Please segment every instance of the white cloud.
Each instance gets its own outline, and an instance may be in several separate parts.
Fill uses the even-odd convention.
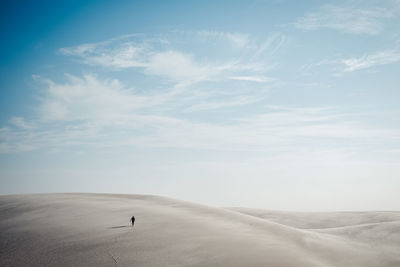
[[[210,64],[199,64],[195,62],[192,55],[173,50],[167,51],[155,51],[144,44],[136,44],[131,42],[119,43],[115,46],[111,45],[109,41],[96,44],[86,44],[75,47],[60,49],[63,54],[80,58],[82,62],[91,65],[121,69],[132,68],[141,68],[147,74],[152,75],[165,76],[171,79],[179,81],[193,81],[207,79],[208,77],[217,73],[220,67]]]
[[[27,123],[23,117],[13,117],[9,119],[9,122],[13,125],[19,128],[26,129],[32,128],[35,126],[32,123],[28,122]]]
[[[291,108],[287,109],[281,109],[256,115],[233,120],[228,123],[206,123],[181,120],[173,125],[163,125],[157,134],[135,138],[131,144],[142,146],[169,147],[182,148],[203,149],[257,151],[271,152],[281,154],[291,153],[295,151],[310,150],[313,146],[318,151],[333,149],[342,149],[354,152],[358,152],[376,143],[377,137],[384,142],[395,143],[400,137],[400,131],[374,128],[346,119],[346,115],[338,113],[334,109],[322,108]]]
[[[86,75],[82,77],[68,76],[66,83],[58,83],[47,81],[40,108],[39,119],[29,121],[19,118],[10,120],[9,124],[22,126],[36,124],[35,128],[23,127],[5,127],[0,129],[0,153],[9,153],[37,149],[37,148],[58,149],[69,146],[90,147],[124,147],[128,146],[145,147],[157,147],[202,149],[210,149],[226,151],[236,150],[253,151],[262,151],[270,153],[288,153],[292,151],[308,149],[310,142],[324,144],[317,149],[329,149],[333,148],[356,150],[378,138],[387,142],[400,139],[400,133],[394,130],[376,129],[349,120],[346,115],[332,108],[297,108],[281,106],[268,106],[258,112],[239,116],[226,114],[224,121],[206,121],[190,119],[188,112],[210,111],[247,105],[258,102],[258,98],[244,95],[216,100],[199,102],[196,98],[181,98],[185,91],[171,94],[139,95],[135,91],[126,89],[121,83],[115,80],[103,80],[93,75]],[[185,102],[178,106],[169,105],[179,100]],[[352,146],[347,144],[351,140]]]
[[[234,45],[241,48],[245,46],[248,42],[248,36],[246,35],[235,33],[226,33],[225,35],[227,39],[231,41]]]
[[[210,62],[203,54],[183,52],[167,42],[153,44],[149,41],[136,42],[125,38],[94,44],[88,44],[62,50],[64,54],[77,57],[86,64],[139,71],[147,75],[165,77],[173,81],[170,88],[163,87],[161,91],[153,90],[149,93],[143,88],[137,91],[127,87],[117,80],[100,78],[92,73],[80,77],[68,75],[64,83],[47,80],[40,98],[37,117],[29,120],[18,117],[10,119],[8,128],[1,133],[0,142],[3,151],[48,147],[55,148],[74,145],[80,146],[109,147],[129,146],[232,150],[280,151],[284,153],[298,149],[307,149],[311,142],[320,142],[320,149],[332,146],[353,149],[353,144],[366,143],[382,135],[389,142],[400,134],[395,131],[379,130],[354,122],[336,109],[328,108],[294,108],[282,106],[265,106],[265,90],[258,90],[275,84],[275,79],[268,76],[267,72],[272,64],[265,64],[265,56],[272,55],[278,51],[285,41],[285,37],[279,34],[270,35],[265,41],[257,42],[248,37],[232,35],[225,33],[218,37],[228,40],[235,46],[244,48],[241,55],[227,61]],[[372,65],[358,62],[342,63],[357,66]],[[382,56],[369,61],[382,63]],[[202,33],[211,38],[217,33]],[[203,111],[214,112],[210,117]],[[232,80],[243,81],[248,83],[231,82]]]
[[[315,30],[325,28],[340,30],[348,33],[365,34],[374,35],[380,33],[383,27],[382,20],[393,16],[392,11],[386,8],[380,7],[374,7],[362,8],[354,6],[346,6],[324,5],[316,12],[310,13],[296,22],[294,26],[306,30]]]
[[[44,120],[78,120],[93,119],[104,121],[113,119],[143,106],[145,100],[143,97],[135,95],[127,89],[117,80],[100,80],[94,75],[86,75],[81,78],[66,74],[67,82],[63,84],[59,84],[49,80],[44,80],[47,86],[41,98],[41,104],[39,107],[40,117]]]
[[[275,33],[268,36],[267,39],[261,42],[257,42],[252,44],[251,45],[252,50],[254,50],[250,56],[251,59],[254,60],[258,58],[267,53],[268,55],[272,55],[276,53],[283,45],[286,41],[286,36],[282,34],[278,33]]]
[[[212,110],[243,105],[253,102],[258,101],[261,97],[247,96],[245,91],[238,93],[201,89],[197,89],[190,83],[180,83],[167,90],[151,93],[140,93],[125,86],[118,80],[102,79],[93,74],[88,74],[81,77],[66,75],[65,83],[58,83],[51,80],[40,79],[45,85],[40,96],[40,104],[37,108],[40,121],[47,123],[59,121],[66,123],[85,122],[101,126],[121,124],[134,125],[138,124],[145,125],[148,118],[152,122],[156,117],[158,124],[160,118],[170,121],[175,119],[165,115],[161,116],[157,114],[167,114],[171,111],[187,111]],[[26,121],[22,118],[12,118],[9,123],[26,127],[32,123]],[[168,71],[168,62],[165,68],[154,70],[166,75],[175,75],[163,73]],[[189,62],[184,62],[184,66],[193,73],[187,74],[195,76]],[[209,100],[215,97],[223,97],[223,101]]]
[[[200,31],[196,33],[200,36],[201,39],[214,39],[211,41],[213,41],[217,38],[218,40],[222,40],[222,39],[227,41],[235,47],[238,48],[242,48],[246,46],[249,42],[249,36],[245,34],[228,32],[208,31]]]
[[[241,106],[246,105],[257,102],[261,99],[254,97],[242,96],[240,97],[235,97],[231,99],[226,99],[223,101],[213,101],[201,102],[197,104],[195,104],[185,110],[189,112],[206,110],[210,111],[223,108],[228,108]]]
[[[345,65],[345,67],[344,71],[346,72],[350,72],[362,69],[369,68],[376,66],[389,64],[399,62],[400,60],[400,52],[393,50],[386,50],[388,51],[383,51],[368,55],[365,55],[361,57],[357,58],[352,58],[344,59],[340,62]]]
[[[206,79],[210,76],[216,74],[217,70],[213,67],[205,66],[195,63],[192,56],[187,54],[182,53],[175,51],[168,51],[155,54],[150,59],[144,72],[155,75],[166,76],[172,79],[177,80],[183,80],[187,81],[198,80],[202,80]]]
[[[235,80],[237,80],[246,81],[262,83],[272,82],[276,80],[275,79],[270,77],[256,76],[233,76],[229,78]]]
[[[38,148],[38,147],[32,144],[33,132],[37,130],[37,129],[30,127],[26,128],[22,127],[14,128],[6,127],[2,127],[4,128],[0,128],[0,154],[2,153],[4,154],[15,153],[34,150]],[[11,119],[9,123],[15,125]]]
[[[339,76],[343,75],[343,72],[351,72],[383,65],[392,64],[400,62],[400,53],[398,49],[393,49],[391,50],[386,50],[364,55],[359,57],[355,57],[338,59],[322,60],[317,62],[304,65],[300,68],[303,74],[310,74],[312,68],[319,68],[324,65],[330,65],[334,66],[333,72],[335,76]]]
[[[110,42],[99,42],[101,43],[85,44],[74,47],[60,49],[60,52],[65,55],[78,57],[84,63],[97,66],[119,68],[144,67],[148,64],[145,62],[148,52],[145,47],[131,42],[125,42],[116,46],[110,45]]]
[[[165,35],[139,39],[136,35],[124,36],[97,43],[86,44],[60,49],[62,54],[76,58],[79,62],[90,65],[121,70],[136,68],[144,74],[162,76],[178,82],[195,82],[217,78],[226,78],[230,76],[244,76],[240,73],[247,70],[248,77],[252,74],[260,75],[268,71],[275,65],[271,62],[265,63],[266,56],[274,54],[283,45],[285,38],[280,34],[273,34],[263,41],[252,39],[247,34],[224,32],[202,31],[200,32],[184,32],[177,36]],[[219,51],[225,53],[233,53],[229,59],[222,60],[207,54],[218,53],[218,49],[225,49],[227,43],[236,50]],[[182,51],[181,45],[182,41],[194,43],[193,47],[201,46],[201,49],[195,49],[191,51]]]

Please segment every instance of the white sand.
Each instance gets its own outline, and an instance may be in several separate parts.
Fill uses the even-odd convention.
[[[247,209],[230,209],[209,207],[161,197],[137,195],[75,194],[50,194],[41,195],[0,196],[0,266],[259,266],[283,266],[310,267],[314,266],[367,267],[400,266],[400,212],[326,213],[302,213],[276,212]],[[129,219],[134,214],[136,218],[135,228],[130,228]]]

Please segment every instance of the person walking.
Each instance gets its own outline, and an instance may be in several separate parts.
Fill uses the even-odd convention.
[[[132,224],[132,228],[134,226],[135,218],[133,215],[130,220]]]

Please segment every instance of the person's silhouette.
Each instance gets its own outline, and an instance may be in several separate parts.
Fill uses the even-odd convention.
[[[135,218],[133,215],[130,220],[132,224],[132,228],[134,226]]]

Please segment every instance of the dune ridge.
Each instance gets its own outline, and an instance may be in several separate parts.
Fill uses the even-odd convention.
[[[241,208],[218,208],[157,196],[141,195],[91,194],[49,194],[0,196],[0,266],[213,266],[364,266],[400,266],[400,212],[326,213],[307,213],[275,212]],[[136,218],[135,227],[129,226],[129,219],[134,214]]]

